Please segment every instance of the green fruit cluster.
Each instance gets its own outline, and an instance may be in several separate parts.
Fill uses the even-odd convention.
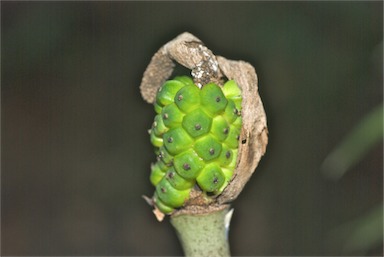
[[[156,114],[150,133],[151,142],[155,147],[155,151],[158,157],[157,161],[151,168],[150,181],[156,188],[153,200],[158,209],[167,214],[180,207],[188,200],[191,189],[197,184],[202,191],[214,195],[220,194],[227,185],[231,178],[236,164],[239,136],[242,124],[241,111],[241,90],[233,80],[228,81],[221,87],[213,83],[206,84],[201,89],[195,85],[190,77],[182,76],[165,82],[158,92],[154,106]]]

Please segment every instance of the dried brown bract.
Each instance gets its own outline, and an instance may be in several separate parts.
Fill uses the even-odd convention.
[[[266,116],[261,99],[258,92],[258,82],[255,70],[248,62],[229,60],[220,56],[216,56],[197,38],[193,35],[187,32],[180,35],[163,46],[158,51],[152,58],[143,76],[140,88],[143,98],[149,103],[155,103],[157,90],[171,75],[176,63],[184,66],[190,69],[196,84],[199,86],[212,82],[220,84],[227,79],[234,79],[242,90],[242,114],[243,122],[242,129],[239,141],[239,153],[237,161],[237,165],[232,180],[222,193],[217,198],[208,200],[196,189],[191,192],[191,198],[181,210],[177,211],[174,215],[182,213],[202,213],[222,208],[222,206],[235,200],[242,190],[255,170],[262,156],[264,155],[268,141],[268,133]]]

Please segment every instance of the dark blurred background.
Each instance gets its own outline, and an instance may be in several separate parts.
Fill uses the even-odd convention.
[[[382,139],[382,115],[378,115],[379,137],[340,175],[332,175],[337,165],[323,165],[324,161],[376,107],[382,110],[383,94],[383,2],[83,2],[11,2],[1,1],[1,119],[2,123],[1,225],[2,255],[182,255],[182,250],[168,220],[159,224],[140,195],[151,195],[154,190],[149,181],[149,166],[155,159],[147,132],[154,116],[153,108],[142,100],[139,90],[142,75],[153,54],[164,44],[186,30],[195,34],[216,54],[231,59],[249,61],[256,69],[259,79],[259,89],[268,118],[270,142],[265,155],[251,180],[233,206],[235,210],[231,226],[230,241],[233,255],[382,255],[383,148]],[[358,142],[352,143],[350,149],[361,149]]]

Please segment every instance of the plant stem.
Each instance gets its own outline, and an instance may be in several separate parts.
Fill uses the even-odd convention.
[[[212,212],[201,214],[182,214],[171,217],[171,223],[176,230],[180,241],[184,250],[185,256],[190,257],[202,257],[206,256],[215,257],[219,257],[230,256],[230,253],[227,235],[227,231],[229,227],[229,221],[226,217],[229,211],[229,207]]]

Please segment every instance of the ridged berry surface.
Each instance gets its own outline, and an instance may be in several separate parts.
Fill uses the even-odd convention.
[[[196,185],[204,192],[213,195],[220,194],[231,180],[236,164],[239,136],[242,124],[241,115],[241,90],[233,80],[228,81],[221,87],[213,83],[206,84],[200,90],[189,76],[181,76],[165,82],[158,92],[154,106],[156,114],[150,133],[151,142],[154,146],[158,161],[151,168],[150,182],[156,187],[153,199],[158,209],[167,214],[180,207],[188,200],[191,189]]]

